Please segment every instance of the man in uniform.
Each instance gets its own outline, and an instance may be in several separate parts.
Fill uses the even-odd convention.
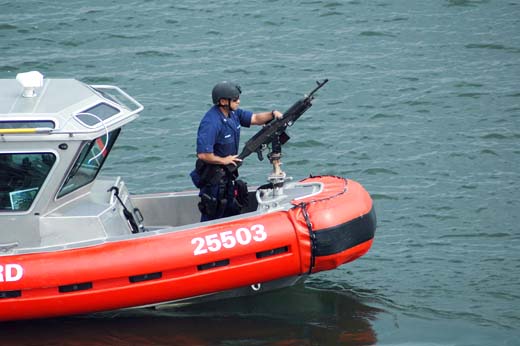
[[[238,195],[243,193],[244,186],[240,187],[241,181],[236,180],[237,174],[231,174],[223,168],[230,164],[236,166],[241,161],[238,156],[241,126],[250,127],[250,125],[262,125],[275,118],[282,118],[283,114],[276,110],[259,113],[255,113],[239,108],[241,90],[239,86],[233,83],[225,81],[215,85],[212,91],[213,106],[207,112],[200,122],[197,137],[197,168],[190,174],[195,185],[201,189],[199,195],[201,199],[199,206],[201,213],[201,222],[239,214],[241,205],[237,200]],[[247,195],[247,186],[244,191]]]

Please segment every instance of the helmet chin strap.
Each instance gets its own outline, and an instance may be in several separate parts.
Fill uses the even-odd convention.
[[[220,104],[220,100],[219,103],[219,107],[226,109],[228,113],[227,115],[229,115],[230,114],[232,110],[230,104],[231,106],[231,99],[227,99],[229,104],[225,105]]]

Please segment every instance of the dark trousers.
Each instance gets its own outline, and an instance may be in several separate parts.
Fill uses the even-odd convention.
[[[204,221],[212,220],[240,214],[240,208],[237,204],[234,194],[234,186],[233,181],[228,181],[227,179],[223,179],[220,184],[212,185],[207,185],[201,188],[199,195],[201,197],[201,201],[199,204],[199,209],[201,212],[201,222]]]

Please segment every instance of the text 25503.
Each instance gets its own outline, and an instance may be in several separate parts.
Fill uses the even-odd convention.
[[[230,249],[238,245],[247,245],[254,241],[255,242],[261,242],[267,240],[267,234],[265,231],[265,227],[261,224],[255,224],[249,228],[245,227],[241,227],[234,231],[230,230],[218,233],[206,235],[205,237],[196,237],[191,240],[191,244],[196,246],[194,251],[194,255],[201,255],[210,252],[217,252],[223,248]]]

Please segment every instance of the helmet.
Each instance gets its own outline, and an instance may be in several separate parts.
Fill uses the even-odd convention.
[[[214,104],[217,105],[220,99],[234,99],[239,98],[240,94],[241,94],[241,90],[240,86],[228,81],[224,81],[215,85],[212,91],[212,99]]]

